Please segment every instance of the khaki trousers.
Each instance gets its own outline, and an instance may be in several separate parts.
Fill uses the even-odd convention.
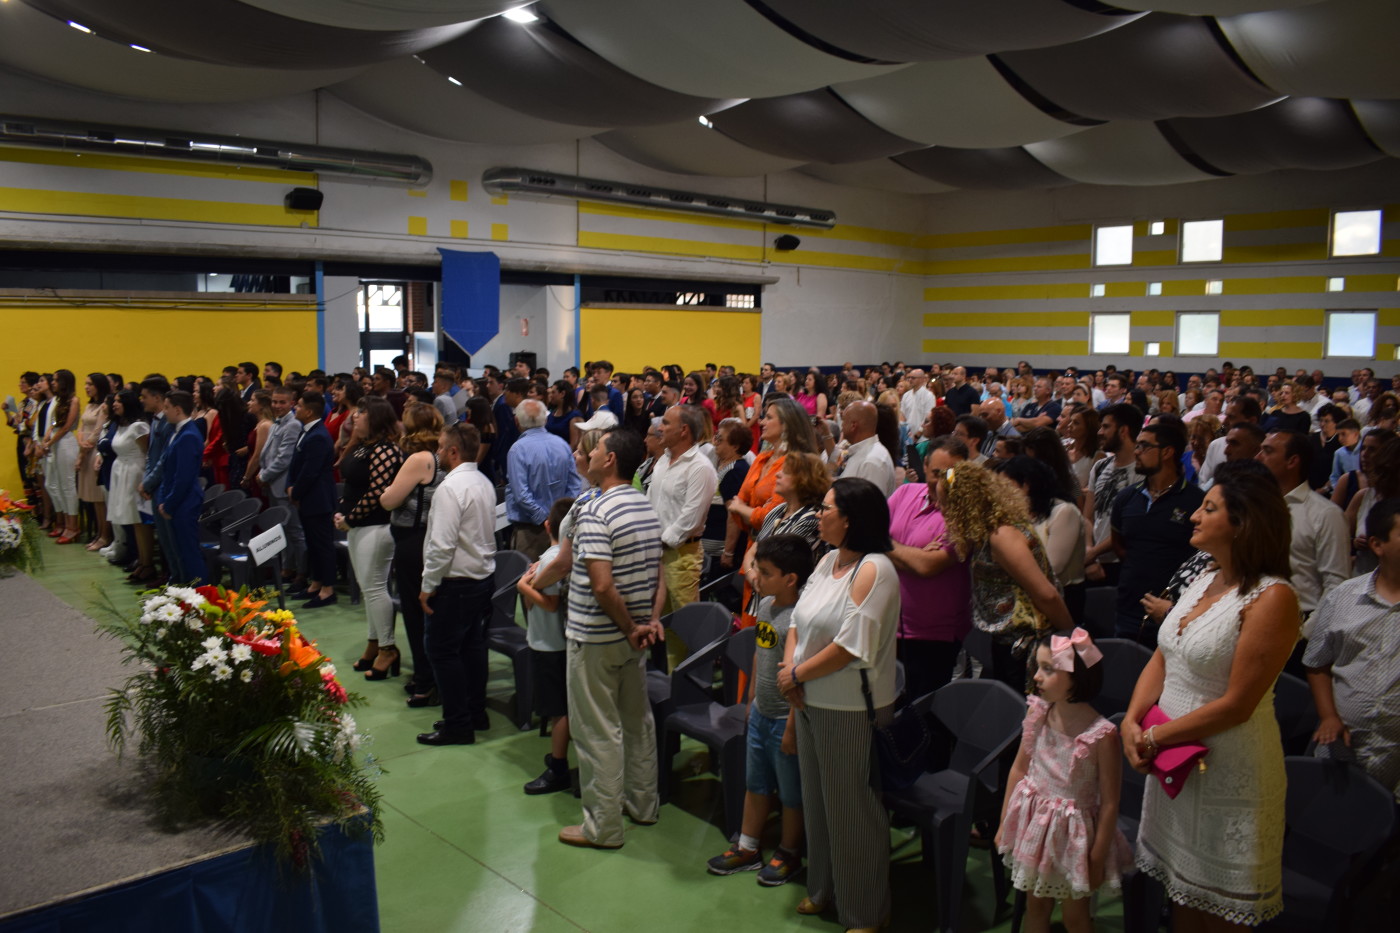
[[[665,548],[662,557],[663,574],[667,588],[667,601],[663,611],[668,615],[682,607],[698,600],[700,575],[704,563],[700,541],[692,541],[675,548]]]
[[[582,833],[591,843],[616,847],[624,843],[623,810],[639,823],[656,822],[659,806],[656,735],[647,690],[643,652],[635,651],[625,639],[611,644],[590,644],[569,640],[567,650],[567,682],[570,729],[580,765],[581,796],[584,814]]]

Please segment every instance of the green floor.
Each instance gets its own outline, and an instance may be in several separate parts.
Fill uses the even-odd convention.
[[[557,842],[557,829],[581,818],[577,800],[566,794],[526,798],[520,786],[540,773],[547,742],[534,732],[517,732],[505,714],[514,689],[505,660],[493,654],[489,699],[492,725],[472,746],[429,748],[416,744],[415,733],[429,731],[441,708],[406,709],[401,678],[361,683],[348,666],[365,646],[364,614],[342,591],[339,605],[302,614],[303,629],[339,664],[343,681],[368,701],[354,712],[362,730],[374,737],[368,749],[381,765],[386,841],[376,852],[380,921],[386,933],[445,933],[449,931],[748,931],[779,926],[812,930],[841,930],[834,920],[798,917],[792,910],[805,892],[800,882],[772,890],[759,887],[750,873],[720,879],[705,874],[704,860],[725,848],[717,781],[704,770],[704,749],[686,746],[675,765],[686,778],[654,827],[629,827],[626,847],[612,852],[573,849]],[[115,568],[78,546],[58,547],[45,541],[46,569],[37,577],[56,597],[87,611],[100,591],[112,595],[120,606],[130,591]],[[934,923],[933,879],[918,863],[918,842],[895,830],[893,931],[928,931]],[[1008,908],[994,915],[987,852],[971,852],[960,930],[1010,930]],[[1121,930],[1119,900],[1105,897],[1100,906],[1099,930]]]

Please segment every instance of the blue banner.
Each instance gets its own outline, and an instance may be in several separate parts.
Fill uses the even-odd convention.
[[[468,252],[439,248],[442,264],[441,325],[444,334],[468,354],[475,354],[498,334],[500,306],[500,261],[496,254],[489,252]]]

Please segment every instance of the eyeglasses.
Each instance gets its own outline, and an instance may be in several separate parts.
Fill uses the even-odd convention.
[[[1155,443],[1137,442],[1135,445],[1135,450],[1141,451],[1142,450],[1163,448],[1164,445]]]
[[[829,511],[839,511],[838,507],[833,504],[829,504],[822,502],[815,505],[815,510],[816,514],[821,515]]]

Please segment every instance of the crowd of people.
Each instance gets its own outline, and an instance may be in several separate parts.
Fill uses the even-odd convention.
[[[1400,726],[1385,698],[1400,695],[1389,620],[1400,603],[1400,375],[1385,389],[1369,368],[1332,388],[1321,371],[1260,375],[1229,363],[1199,373],[1007,369],[893,365],[747,374],[728,366],[619,373],[606,360],[563,371],[437,366],[430,380],[401,357],[394,368],[285,375],[278,363],[230,365],[218,378],[89,374],[24,372],[10,415],[27,492],[57,545],[80,542],[125,568],[134,586],[207,579],[197,537],[203,484],[238,488],[288,512],[289,561],[281,585],[311,610],[337,603],[336,530],[343,532],[368,625],[366,648],[354,667],[375,681],[401,673],[390,579],[398,586],[407,648],[409,707],[442,706],[442,718],[417,739],[427,745],[469,744],[486,727],[486,631],[498,545],[524,553],[530,564],[519,584],[536,678],[535,711],[552,725],[545,771],[523,788],[532,795],[570,788],[569,747],[579,761],[583,821],[560,831],[563,843],[613,849],[625,841],[624,816],[643,826],[658,819],[657,746],[646,686],[647,659],[669,613],[698,600],[701,586],[736,571],[745,585],[736,627],[756,626],[743,829],[707,868],[719,876],[754,870],[761,885],[783,885],[807,864],[802,914],[834,910],[848,929],[874,929],[890,918],[887,813],[870,780],[872,723],[887,723],[903,699],[920,697],[963,675],[991,677],[1032,698],[996,842],[1028,900],[1028,924],[1043,931],[1057,899],[1071,931],[1090,928],[1086,897],[1133,866],[1115,822],[1121,761],[1147,773],[1159,749],[1196,741],[1211,748],[1211,767],[1172,799],[1150,786],[1135,858],[1194,922],[1258,924],[1281,910],[1282,755],[1270,694],[1285,667],[1308,679],[1319,715],[1317,754],[1352,757],[1400,798]],[[1130,638],[1154,651],[1119,730],[1088,708],[1104,672],[1093,637]],[[773,797],[781,804],[781,841],[765,861],[761,839]],[[1114,587],[1112,619],[1088,613],[1086,592]],[[497,532],[498,501],[511,527]]]

